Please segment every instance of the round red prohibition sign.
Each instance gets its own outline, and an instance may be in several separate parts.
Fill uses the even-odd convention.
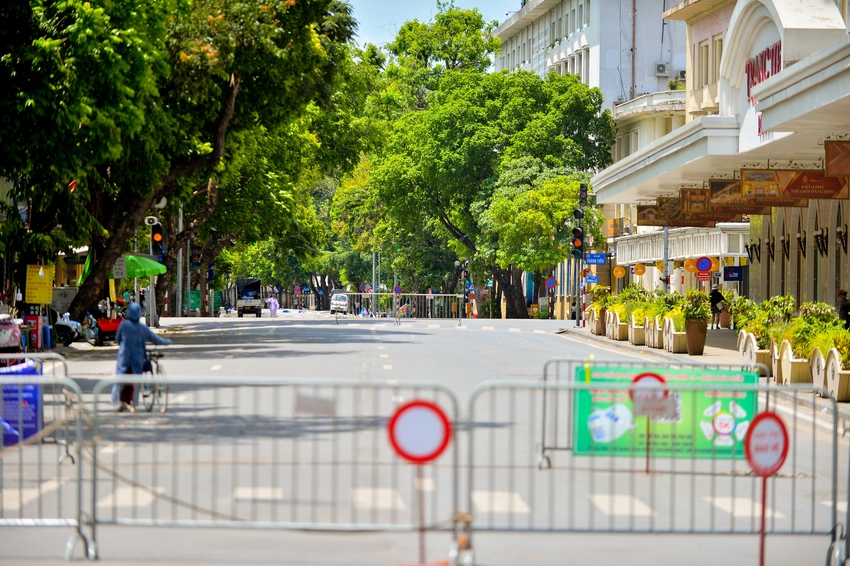
[[[745,438],[745,452],[747,460],[754,471],[762,477],[768,477],[778,472],[784,463],[787,456],[789,443],[787,430],[783,422],[776,413],[768,411],[759,414],[755,417],[750,425]]]
[[[666,387],[666,380],[661,376],[652,372],[646,372],[635,377],[632,381],[633,388],[629,392],[630,398],[634,403],[634,394],[637,390],[643,394],[657,391],[662,393],[663,398],[667,398],[669,393]]]
[[[390,443],[399,456],[413,463],[422,464],[432,461],[441,455],[448,445],[451,437],[452,426],[448,418],[442,409],[434,403],[423,400],[413,400],[399,407],[389,421],[388,428]]]

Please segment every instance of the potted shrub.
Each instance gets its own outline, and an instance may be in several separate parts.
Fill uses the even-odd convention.
[[[755,302],[745,297],[740,296],[728,303],[728,310],[732,318],[732,322],[735,330],[739,331],[744,330],[747,324],[757,315],[758,307]]]
[[[647,305],[646,313],[648,338],[646,343],[655,348],[665,348],[665,340],[664,325],[665,315],[681,303],[682,297],[676,292],[670,293],[666,293],[660,290],[656,290]]]
[[[605,329],[607,310],[607,306],[611,303],[610,287],[597,285],[591,290],[592,301],[590,309],[594,316],[588,320],[591,324],[591,333],[598,335],[605,335]]]
[[[752,318],[745,324],[744,329],[753,335],[754,345],[747,347],[746,363],[763,363],[770,366],[772,362],[770,353],[777,348],[771,348],[771,339],[769,333],[777,324],[790,322],[794,309],[795,301],[791,295],[772,297],[764,301],[756,306],[751,314]],[[778,356],[775,370],[779,372]]]
[[[626,306],[619,302],[616,302],[607,308],[609,320],[609,338],[619,341],[623,341],[628,339],[629,329],[626,316]]]
[[[838,401],[846,401],[850,400],[850,332],[846,332],[843,336],[839,337],[836,343],[836,347],[829,350],[826,357],[826,377],[827,387],[830,395]]]
[[[689,289],[686,294],[684,303],[682,306],[682,315],[685,320],[685,329],[687,340],[687,351],[689,355],[703,355],[707,333],[707,325],[711,318],[710,301],[708,293],[695,289]]]

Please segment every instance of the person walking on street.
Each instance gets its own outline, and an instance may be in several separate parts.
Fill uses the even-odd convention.
[[[720,328],[720,314],[724,307],[724,298],[722,294],[719,290],[719,286],[715,283],[712,287],[712,291],[709,296],[712,316],[711,323],[712,328],[716,329]]]
[[[131,374],[138,375],[143,373],[147,361],[146,352],[146,341],[158,345],[171,345],[172,341],[158,336],[146,325],[140,321],[142,310],[138,303],[131,303],[127,309],[124,320],[117,329],[115,340],[119,347],[116,372],[117,375]],[[135,412],[134,400],[134,384],[115,384],[112,391],[113,401],[117,395],[120,402],[119,413],[129,408],[130,412]]]
[[[843,322],[846,329],[850,330],[850,303],[847,298],[847,292],[843,289],[838,292],[838,317]]]

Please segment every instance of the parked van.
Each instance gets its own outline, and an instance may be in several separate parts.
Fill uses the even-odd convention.
[[[332,295],[330,303],[330,314],[340,313],[344,314],[348,312],[349,300],[348,294],[337,293]]]

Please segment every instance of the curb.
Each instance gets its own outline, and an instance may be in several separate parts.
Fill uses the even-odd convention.
[[[571,337],[582,338],[591,343],[605,344],[606,347],[633,354],[639,353],[658,360],[680,363],[688,363],[692,365],[708,365],[696,360],[690,361],[679,356],[643,346],[635,346],[625,342],[613,340],[600,336],[594,335],[584,331],[568,328],[563,328],[557,333],[562,336],[567,335]],[[781,390],[775,392],[778,397],[790,403],[800,405],[810,409],[824,411],[828,414],[832,404],[830,400],[818,397],[814,401],[808,396],[797,396]],[[839,416],[845,420],[850,420],[850,403],[844,402],[837,402]],[[764,378],[766,384],[770,384],[769,378]],[[844,423],[842,429],[848,428],[848,423]]]

